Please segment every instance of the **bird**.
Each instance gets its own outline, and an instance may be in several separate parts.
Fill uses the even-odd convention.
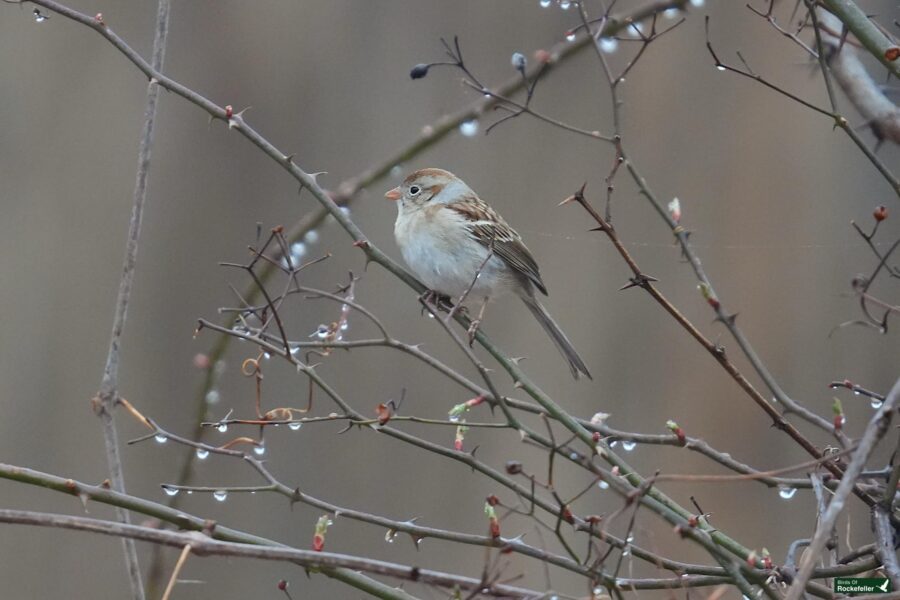
[[[405,261],[413,272],[431,292],[456,300],[479,299],[483,302],[478,317],[473,323],[474,328],[480,324],[488,301],[509,291],[519,297],[548,335],[567,362],[575,380],[582,374],[591,379],[590,372],[570,341],[539,300],[537,294],[549,295],[537,263],[517,232],[487,203],[483,200],[461,179],[448,171],[437,168],[424,168],[409,174],[400,185],[387,192],[384,197],[397,203],[398,211],[394,231],[396,240]]]

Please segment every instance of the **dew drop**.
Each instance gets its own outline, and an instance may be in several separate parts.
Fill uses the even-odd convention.
[[[681,11],[677,8],[671,8],[663,11],[663,16],[668,19],[674,19],[679,16]]]
[[[610,487],[609,483],[603,480],[601,480],[597,483],[597,487],[602,490],[606,490]]]
[[[459,422],[460,418],[459,415],[450,415],[449,417],[449,421],[454,422]]]
[[[576,36],[575,32],[569,31],[571,32],[567,32],[565,37],[566,41],[570,42],[574,42],[576,38]]]
[[[701,7],[705,4],[705,0],[690,0],[690,4],[695,7]]]
[[[217,390],[213,390],[208,391],[205,397],[205,401],[209,404],[215,404],[219,402],[220,398],[220,394]]]
[[[254,446],[253,451],[256,455],[261,456],[265,454],[266,450],[266,449],[264,445],[256,445],[258,446]]]
[[[302,422],[292,422],[288,425],[291,430],[295,431],[299,430],[302,426]]]
[[[209,451],[203,448],[198,448],[196,451],[196,457],[201,460],[205,460],[209,455]]]
[[[307,248],[305,242],[296,242],[290,246],[291,257],[295,262],[303,257],[307,252]]]
[[[550,7],[551,3],[551,0],[540,0],[540,5],[542,8],[546,8]]]
[[[783,486],[779,486],[779,495],[782,499],[789,500],[794,497],[798,489],[791,487]]]
[[[872,397],[871,402],[871,407],[874,409],[879,409],[883,405],[883,401],[880,399]]]
[[[862,393],[859,390],[855,390],[853,391],[854,395],[858,396]]]
[[[345,216],[349,216],[351,212],[350,208],[347,206],[340,206],[339,209]]]
[[[634,540],[634,536],[633,534],[629,534],[626,539],[626,543],[631,544]]]
[[[722,65],[718,65],[717,64],[716,69],[720,71],[724,71],[727,69]]]
[[[628,440],[629,441],[623,441],[622,446],[625,451],[630,452],[634,450],[637,444],[636,442]]]
[[[618,46],[618,41],[614,38],[601,38],[599,45],[602,52],[609,53],[613,53],[617,50]]]
[[[560,0],[560,1],[559,5],[562,10],[568,10],[571,6],[571,0]]]
[[[389,543],[393,543],[394,542],[397,535],[397,531],[393,529],[388,529],[385,535],[385,541]]]
[[[167,438],[166,435],[162,434],[156,434],[154,438],[156,442],[162,444],[167,442]]]
[[[216,490],[218,491],[213,492],[213,496],[216,500],[220,502],[224,502],[227,499],[228,493],[226,490]]]
[[[299,352],[301,347],[298,345],[292,345],[290,349],[290,354],[295,355]]]
[[[49,19],[48,15],[41,13],[39,9],[35,8],[33,12],[35,22],[40,23],[44,22]]]
[[[472,137],[476,135],[478,131],[479,127],[479,122],[475,119],[464,121],[464,122],[459,125],[459,130],[462,135],[466,137]]]
[[[217,429],[220,433],[224,433],[227,432],[228,428],[228,426],[227,425],[223,423],[218,426]]]
[[[572,451],[569,456],[571,460],[578,460],[579,456],[579,453]]]
[[[271,357],[270,353],[266,352],[264,352],[263,355],[265,360],[269,360]]]
[[[178,494],[180,490],[179,489],[164,485],[165,486],[162,486],[165,493],[169,496],[174,496]]]
[[[303,238],[305,242],[309,244],[313,244],[317,242],[319,238],[319,234],[316,230],[312,229],[312,230],[307,231]]]
[[[613,440],[608,444],[610,448],[614,448],[618,443],[618,440]]]

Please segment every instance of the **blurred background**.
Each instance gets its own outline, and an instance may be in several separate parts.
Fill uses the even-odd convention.
[[[875,205],[897,206],[889,187],[849,139],[821,116],[748,80],[716,71],[704,45],[703,16],[709,14],[712,39],[721,58],[734,63],[739,49],[755,71],[813,103],[828,106],[822,79],[801,50],[741,5],[715,2],[691,9],[684,25],[654,43],[621,87],[626,149],[661,199],[680,198],[684,223],[719,294],[786,392],[829,419],[833,395],[843,398],[849,435],[858,435],[873,412],[866,399],[827,389],[828,382],[845,378],[885,393],[899,373],[897,336],[859,327],[834,328],[861,315],[848,285],[855,274],[872,270],[876,261],[849,221],[869,227]],[[100,36],[58,15],[36,24],[29,5],[0,7],[0,277],[0,460],[96,484],[108,477],[100,423],[90,409],[106,356],[129,216],[146,86],[144,77]],[[585,358],[595,380],[574,382],[556,351],[519,301],[507,297],[489,308],[484,328],[557,402],[581,418],[607,411],[613,428],[663,434],[667,419],[761,470],[783,467],[808,459],[662,310],[639,290],[617,291],[630,274],[609,243],[590,228],[580,207],[556,205],[584,182],[599,205],[614,152],[609,146],[574,136],[524,116],[483,134],[496,115],[488,114],[474,136],[454,134],[359,195],[350,214],[372,240],[400,261],[392,233],[396,208],[381,196],[410,170],[437,165],[461,176],[517,228],[538,260],[550,292],[547,305]],[[174,2],[165,72],[221,105],[250,108],[245,119],[308,171],[328,171],[319,182],[332,188],[417,138],[422,127],[476,99],[454,69],[433,69],[425,80],[410,81],[411,65],[443,59],[440,37],[458,35],[469,67],[483,82],[498,83],[514,74],[509,56],[551,47],[579,22],[577,12],[520,0],[265,2]],[[228,284],[244,289],[247,278],[216,263],[244,260],[258,226],[290,225],[318,208],[313,198],[247,141],[178,96],[162,93],[136,281],[122,348],[121,394],[168,430],[189,435],[195,425],[203,374],[192,362],[217,340],[211,331],[192,337],[198,316],[218,321],[217,307],[236,305]],[[266,464],[281,481],[336,504],[438,527],[485,533],[484,497],[492,492],[513,504],[512,494],[469,469],[364,429],[337,436],[340,424],[268,431]],[[123,598],[129,594],[119,541],[80,533],[7,526],[0,537],[0,580],[8,598]],[[330,290],[346,282],[348,270],[360,276],[356,299],[382,318],[395,337],[417,344],[476,380],[477,374],[437,324],[421,317],[415,294],[375,264],[367,267],[342,230],[326,222],[306,256],[334,255],[304,274],[304,283]],[[768,548],[779,564],[791,540],[810,535],[815,525],[814,495],[803,489],[788,502],[760,484],[669,484],[663,488],[686,507],[693,494],[718,526],[751,548]],[[403,413],[438,418],[471,395],[405,355],[383,349],[361,349],[324,359],[319,371],[362,413],[406,391]],[[646,272],[660,279],[659,287],[707,336],[718,339],[759,389],[765,389],[706,306],[667,229],[623,172],[618,175],[612,217],[621,237]],[[357,598],[360,594],[342,584],[281,564],[192,557],[174,598],[279,598],[276,581],[288,579],[297,598]],[[180,499],[183,510],[298,547],[309,547],[318,511],[272,495],[231,495],[225,503],[198,493]],[[484,551],[428,539],[417,551],[406,535],[389,545],[379,528],[339,518],[328,534],[327,549],[480,577]],[[585,50],[539,84],[534,107],[577,126],[611,132],[610,103],[594,54]],[[150,442],[123,448],[128,492],[165,502],[160,483],[175,481],[185,448]],[[70,6],[103,18],[142,55],[150,56],[155,2],[75,2]],[[240,362],[255,353],[247,344],[230,346],[210,416],[253,416],[254,384],[239,374]],[[524,445],[513,431],[472,430],[465,444],[493,467],[519,459],[530,472],[545,474],[546,456]],[[721,469],[688,450],[639,446],[626,456],[642,473],[720,473]],[[634,542],[681,560],[710,561],[649,511],[641,514]],[[84,514],[82,504],[69,496],[0,480],[2,507]],[[274,359],[265,364],[264,406],[303,406],[308,382]],[[578,595],[589,592],[581,579],[551,568],[549,582],[537,563],[511,555],[506,575],[525,575],[517,584]],[[213,457],[196,466],[195,485],[253,485],[260,482],[244,464]],[[339,316],[333,303],[295,300],[283,315],[297,339]],[[610,491],[595,490],[578,501],[578,514],[610,513],[622,505]],[[841,544],[869,541],[866,515],[862,511],[840,519]],[[510,520],[503,529],[558,552],[558,545],[525,520]],[[582,474],[561,471],[556,484],[564,497],[587,484]],[[451,447],[452,428],[400,426]],[[639,45],[622,41],[609,58],[618,71]],[[123,441],[146,433],[121,411],[117,417]],[[897,16],[893,2],[862,1],[868,13]],[[353,316],[346,338],[368,337],[372,328]],[[879,157],[897,172],[898,148],[885,145]],[[900,231],[888,218],[880,242],[892,243]],[[90,503],[89,516],[112,517],[111,508]],[[506,392],[520,398],[503,372],[495,377]],[[237,435],[234,428],[209,436],[217,444]],[[841,95],[841,107],[854,124],[863,124]],[[336,410],[320,394],[314,414]],[[882,284],[875,291],[896,303],[896,290]],[[626,561],[627,575],[655,572]],[[829,438],[797,422],[821,446]],[[150,562],[150,547],[138,546],[144,570]],[[427,598],[444,598],[443,592],[409,588]],[[484,406],[469,416],[475,420],[491,417]],[[617,9],[628,12],[640,3],[622,0]]]

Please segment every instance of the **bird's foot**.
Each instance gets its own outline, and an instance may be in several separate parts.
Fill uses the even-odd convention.
[[[419,297],[424,304],[429,304],[439,311],[447,312],[454,308],[450,297],[434,290],[427,290]],[[425,309],[423,307],[423,315]]]
[[[467,331],[467,335],[469,346],[472,347],[474,343],[475,337],[479,329],[481,323],[481,319],[476,319],[471,321],[469,327]]]

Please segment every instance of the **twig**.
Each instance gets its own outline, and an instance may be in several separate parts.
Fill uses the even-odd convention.
[[[152,145],[156,119],[159,90],[157,82],[152,78],[148,84],[143,127],[139,144],[138,163],[133,199],[132,213],[128,233],[124,262],[116,304],[111,337],[105,366],[99,390],[92,405],[102,420],[110,480],[113,488],[125,492],[124,474],[120,455],[118,437],[113,412],[119,398],[119,385],[118,378],[121,336],[126,322],[127,310],[133,284],[143,213],[147,192]],[[152,58],[152,68],[157,71],[162,70],[166,46],[170,5],[169,0],[159,0]],[[124,537],[122,540],[132,593],[135,600],[141,600],[145,597],[137,555],[133,540]],[[128,513],[117,508],[117,517],[123,523],[129,523]]]
[[[798,600],[803,593],[805,585],[809,580],[815,565],[831,533],[832,528],[843,509],[847,498],[853,490],[856,482],[874,448],[885,434],[890,423],[894,408],[900,394],[900,379],[898,379],[889,393],[881,407],[872,418],[866,428],[853,459],[847,467],[826,511],[818,525],[816,532],[804,556],[798,573],[786,596],[786,600]]]
[[[162,600],[168,600],[175,585],[179,574],[189,555],[192,548],[190,544],[186,544],[184,547],[174,568],[170,579],[162,597]]]

